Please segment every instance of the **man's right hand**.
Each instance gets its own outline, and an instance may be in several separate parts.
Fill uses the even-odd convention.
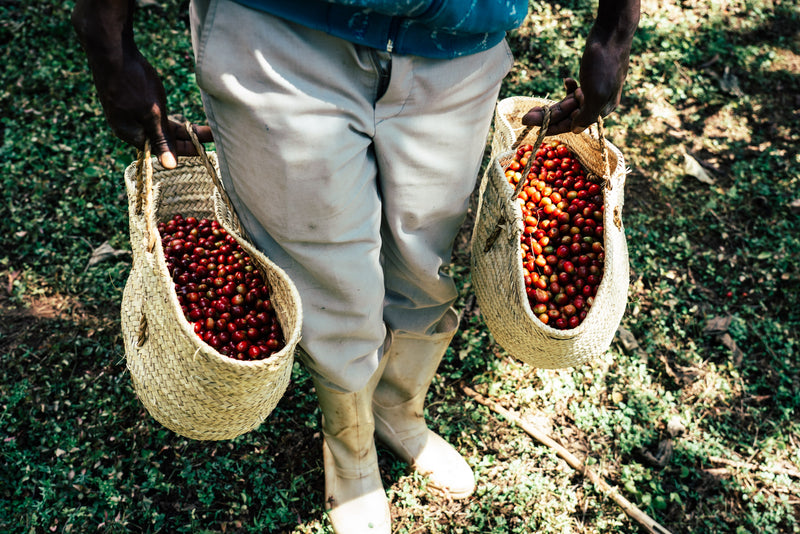
[[[132,21],[134,6],[134,0],[78,0],[73,13],[73,23],[86,53],[100,100],[111,128],[116,136],[139,149],[143,149],[146,139],[150,139],[151,149],[165,168],[175,168],[178,155],[196,155],[196,151],[181,123],[169,120],[164,87],[157,72],[141,54],[134,43]],[[201,142],[213,141],[209,126],[196,126],[196,132]]]

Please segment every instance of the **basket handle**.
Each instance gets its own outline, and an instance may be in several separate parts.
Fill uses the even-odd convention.
[[[612,190],[610,167],[609,158],[606,144],[604,124],[602,115],[600,115],[597,120],[598,140],[604,167],[603,171],[604,173],[603,179],[606,189]]]
[[[543,107],[543,121],[536,138],[532,146],[531,154],[512,195],[509,200],[510,203],[515,202],[524,187],[534,159],[534,155],[541,145],[545,137],[551,118],[551,111],[550,107]],[[484,253],[488,253],[491,249],[502,231],[506,226],[506,216],[504,210],[499,216],[493,231],[486,241],[484,249]],[[529,125],[522,132],[512,147],[513,151],[517,149],[532,130],[533,126]]]
[[[604,174],[602,178],[605,186],[609,191],[612,189],[609,158],[606,145],[604,125],[602,115],[597,118],[597,136],[604,167],[603,170]],[[494,229],[486,241],[484,249],[484,253],[488,253],[491,249],[502,231],[506,226],[507,221],[505,211],[499,216]],[[543,122],[540,128],[532,149],[532,155],[539,149],[546,135],[545,134],[549,126],[551,115],[550,106],[543,108]],[[526,165],[511,197],[509,202],[514,202],[521,192],[527,179],[533,160],[531,157]],[[512,146],[512,150],[516,150],[532,130],[533,126],[526,126]]]
[[[205,149],[196,134],[194,126],[190,122],[186,121],[184,126],[199,156],[230,214],[232,215],[231,220],[239,234],[252,243],[252,240],[244,228],[233,204],[224,186],[220,180],[214,166],[211,162]]]
[[[152,199],[150,195],[152,191],[153,172],[150,142],[146,138],[144,148],[139,152],[137,160],[137,171],[135,179],[136,193],[135,214],[140,215],[146,212],[148,236],[148,252],[152,252],[155,245],[157,232],[152,228],[150,223],[153,213]],[[239,234],[251,241],[242,224],[226,190],[219,178],[215,167],[211,161],[205,148],[199,139],[191,122],[185,121],[184,127],[193,144],[198,155],[226,207],[232,215],[232,222]]]
[[[152,227],[152,217],[153,202],[152,198],[153,172],[150,143],[149,139],[145,139],[143,150],[139,152],[137,159],[137,170],[135,178],[135,187],[136,191],[135,206],[135,214],[140,216],[144,215],[147,237],[146,252],[152,253],[156,244],[156,240],[157,230]]]

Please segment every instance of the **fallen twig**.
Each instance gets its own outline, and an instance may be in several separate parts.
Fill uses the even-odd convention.
[[[632,503],[619,494],[616,488],[612,487],[599,476],[565,448],[547,435],[531,425],[525,422],[515,414],[504,408],[494,401],[483,396],[465,385],[462,385],[463,392],[481,404],[502,415],[507,419],[522,429],[531,436],[551,448],[572,467],[591,481],[600,492],[614,500],[623,510],[627,515],[635,520],[651,534],[670,534],[670,532]]]
[[[727,459],[722,457],[710,456],[709,460],[714,463],[722,464],[733,467],[754,471],[762,471],[781,475],[785,475],[796,478],[800,478],[800,471],[774,467],[768,467],[761,465]]]

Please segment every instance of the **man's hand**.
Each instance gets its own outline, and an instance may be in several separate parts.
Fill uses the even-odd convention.
[[[553,135],[570,131],[578,134],[596,121],[598,117],[610,114],[619,104],[628,68],[630,51],[634,32],[639,20],[639,0],[600,0],[598,16],[587,40],[581,62],[580,77],[580,88],[576,81],[570,78],[565,79],[566,97],[551,107],[551,118],[547,133]],[[524,125],[542,126],[543,109],[539,107],[530,110],[521,120]]]
[[[185,130],[184,124],[168,119],[165,91],[158,75],[151,65],[139,55],[126,61],[123,69],[117,72],[95,74],[95,84],[108,121],[114,134],[124,141],[142,150],[146,138],[150,140],[151,150],[159,159],[164,168],[173,168],[177,165],[176,156],[196,155],[196,150]],[[201,143],[213,141],[209,126],[196,126],[196,132]]]
[[[178,155],[195,155],[196,151],[182,124],[169,120],[164,88],[159,75],[140,53],[134,43],[132,19],[134,6],[133,0],[78,0],[73,13],[73,22],[88,59],[100,100],[111,128],[115,135],[124,141],[140,149],[144,147],[145,139],[149,139],[153,151],[165,168],[175,168]],[[196,130],[200,142],[209,142],[213,139],[208,126],[198,126]]]

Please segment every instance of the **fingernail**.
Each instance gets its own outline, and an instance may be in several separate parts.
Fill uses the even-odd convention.
[[[171,152],[166,152],[160,155],[160,161],[162,166],[167,169],[172,169],[178,165],[174,156]]]

